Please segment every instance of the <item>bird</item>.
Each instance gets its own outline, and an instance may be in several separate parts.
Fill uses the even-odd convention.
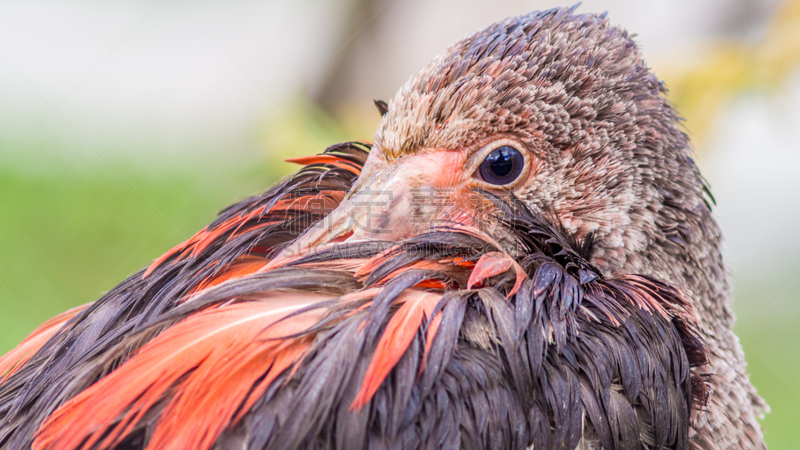
[[[454,43],[402,86],[391,102],[375,101],[381,118],[372,143],[350,142],[334,145],[317,155],[289,160],[304,167],[274,186],[223,210],[216,220],[96,300],[50,319],[0,360],[0,446],[5,449],[204,449],[368,448],[765,449],[759,418],[767,408],[748,379],[743,352],[733,331],[729,275],[721,255],[721,234],[712,214],[714,199],[695,162],[677,110],[667,101],[665,84],[648,68],[633,37],[602,14],[577,14],[575,5],[508,18]]]

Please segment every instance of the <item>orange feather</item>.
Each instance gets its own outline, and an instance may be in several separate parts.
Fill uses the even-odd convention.
[[[322,191],[313,195],[308,195],[300,197],[288,198],[276,202],[272,210],[277,211],[311,211],[326,212],[335,209],[345,196],[345,192],[341,191]]]
[[[195,257],[197,256],[223,234],[235,227],[233,232],[229,239],[235,236],[248,221],[260,215],[265,214],[264,208],[259,208],[248,213],[232,217],[210,230],[206,226],[188,240],[174,247],[157,259],[148,267],[143,275],[143,279],[147,277],[156,269],[161,266],[168,260],[176,255],[179,260],[190,256]],[[277,223],[279,223],[275,221],[254,224],[254,227],[261,227]]]
[[[124,364],[56,410],[39,429],[33,448],[59,450],[112,446],[128,435],[147,410],[167,395],[171,395],[165,420],[157,425],[149,448],[176,448],[178,438],[182,448],[208,449],[230,422],[257,380],[262,376],[272,379],[302,356],[303,344],[300,340],[284,341],[276,338],[305,330],[319,318],[318,312],[304,314],[277,322],[288,315],[327,297],[307,294],[272,293],[263,301],[231,304],[202,311],[169,328],[143,347]],[[209,376],[218,378],[213,384],[208,382]]]
[[[435,336],[442,319],[442,313],[438,312],[430,321],[426,332],[426,336],[425,347],[419,371],[419,375],[424,371],[427,359]],[[430,312],[426,312],[429,318],[432,313],[432,309]]]
[[[483,254],[476,264],[471,273],[466,286],[470,289],[476,286],[480,287],[486,279],[499,275],[513,268],[516,276],[515,284],[506,296],[509,297],[513,295],[518,291],[525,279],[527,279],[527,275],[520,265],[510,256],[504,253],[494,252]]]
[[[206,232],[197,240],[191,253],[191,257],[195,258],[199,255],[210,245],[222,235],[235,227],[238,229],[253,215],[257,215],[261,213],[261,210],[256,210],[247,215],[233,217],[227,220],[212,230]]]
[[[360,167],[335,155],[327,154],[319,155],[286,159],[284,160],[287,162],[303,165],[316,164],[326,164],[346,170],[356,174],[360,173]]]
[[[204,227],[203,229],[190,239],[177,245],[156,259],[145,271],[142,277],[143,279],[148,277],[153,271],[165,263],[169,259],[177,254],[182,252],[195,243],[199,239],[198,236],[206,231],[208,227]]]
[[[256,337],[257,343],[243,341],[240,337],[225,350],[227,356],[216,364],[203,364],[188,377],[162,413],[162,417],[148,445],[151,449],[174,448],[183,447],[201,449],[211,448],[224,429],[232,425],[256,402],[275,379],[287,369],[301,359],[310,345],[309,338],[266,341],[307,329],[317,320],[319,314],[304,314],[285,321],[276,323]]]
[[[403,303],[389,321],[379,341],[372,359],[367,369],[358,394],[351,406],[351,410],[361,409],[369,402],[385,379],[398,362],[409,346],[420,327],[424,316],[429,318],[435,306],[441,299],[443,295],[411,289],[406,291],[399,297],[398,301]]]
[[[354,274],[358,278],[365,278],[389,258],[389,256],[397,252],[398,247],[394,246],[387,249],[373,256],[366,261]]]
[[[233,263],[226,269],[220,273],[207,277],[191,290],[189,294],[194,294],[204,289],[218,285],[229,280],[243,277],[256,272],[263,267],[270,261],[268,259],[252,256],[244,256]]]
[[[1,357],[0,358],[0,382],[4,381],[14,373],[26,362],[68,321],[87,308],[91,304],[84,304],[64,312],[50,319],[37,328],[15,348]]]
[[[626,276],[620,277],[637,288],[637,289],[628,291],[628,293],[638,306],[644,310],[653,311],[664,317],[668,319],[669,315],[659,300],[656,300],[661,296],[657,293],[652,291],[648,283],[642,281],[640,277],[636,275],[628,275]]]

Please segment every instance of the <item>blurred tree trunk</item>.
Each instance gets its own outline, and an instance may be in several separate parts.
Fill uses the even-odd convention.
[[[346,30],[341,37],[341,49],[326,69],[320,80],[312,85],[309,93],[312,100],[328,114],[335,115],[342,104],[353,100],[353,71],[360,69],[360,59],[364,57],[363,52],[366,46],[361,43],[374,39],[380,30],[380,13],[387,5],[390,0],[353,0],[350,5],[351,10],[344,28]]]

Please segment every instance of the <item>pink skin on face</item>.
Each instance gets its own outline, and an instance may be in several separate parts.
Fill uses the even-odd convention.
[[[264,270],[269,270],[328,244],[345,241],[352,242],[372,240],[398,241],[421,233],[434,226],[478,227],[481,214],[493,208],[492,203],[475,192],[475,188],[494,188],[473,176],[478,166],[491,148],[433,149],[422,149],[412,154],[390,159],[376,146],[372,150],[356,183],[344,201],[330,214],[272,260]],[[519,179],[524,182],[530,175],[531,157],[527,155],[525,172]]]
[[[386,240],[400,240],[420,232],[436,223],[458,223],[464,225],[471,224],[470,199],[474,180],[471,173],[465,173],[464,167],[469,155],[466,149],[452,150],[424,149],[414,154],[391,160],[387,160],[379,148],[373,148],[356,184],[343,202],[323,220],[312,228],[275,258],[266,269],[273,268],[323,245],[341,240],[356,241],[373,239]]]

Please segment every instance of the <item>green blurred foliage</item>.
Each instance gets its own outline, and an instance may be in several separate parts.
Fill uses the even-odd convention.
[[[773,450],[800,448],[800,434],[796,424],[800,416],[800,358],[797,353],[800,348],[800,280],[800,265],[793,268],[786,268],[767,277],[753,278],[741,273],[735,285],[734,308],[737,315],[735,330],[744,349],[752,381],[771,409],[762,422],[768,447]]]
[[[77,170],[66,166],[64,171],[34,171],[6,164],[0,168],[0,203],[3,213],[0,225],[0,353],[5,353],[45,320],[66,309],[93,300],[173,246],[189,237],[212,220],[216,212],[239,198],[253,194],[274,182],[286,167],[251,157],[250,165],[241,164],[220,173],[196,171],[181,172],[179,168],[154,175],[115,161]],[[25,156],[27,149],[17,149],[19,161],[29,160],[32,165],[43,156],[33,151],[30,157]],[[9,149],[0,147],[1,155]]]
[[[778,91],[794,72],[800,61],[800,0],[784,0],[770,21],[762,38],[755,42],[740,39],[722,38],[699,44],[693,50],[702,55],[702,59],[686,58],[682,61],[670,61],[658,68],[657,73],[666,81],[669,88],[669,97],[683,117],[697,150],[702,152],[704,143],[712,130],[718,115],[737,96],[744,92],[762,93]]]

